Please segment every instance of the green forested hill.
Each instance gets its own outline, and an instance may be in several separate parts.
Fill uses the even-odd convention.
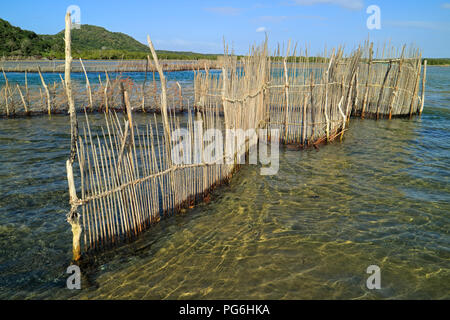
[[[23,30],[17,27],[12,26],[10,23],[0,18],[0,55],[11,56],[29,56],[40,55],[49,49],[48,43],[35,33],[31,31]]]
[[[149,49],[144,45],[133,38],[125,34],[116,32],[111,32],[101,27],[89,25],[81,25],[81,29],[72,29],[72,50],[75,51],[98,50],[116,50],[139,51],[145,52]],[[55,35],[41,35],[42,38],[49,41],[52,45],[52,50],[62,51],[64,47],[64,30]]]
[[[72,29],[72,52],[74,58],[93,59],[144,59],[150,53],[148,47],[131,37],[125,34],[117,32],[111,32],[101,27],[90,25],[81,25],[81,29]],[[64,30],[54,35],[39,35],[31,31],[24,30],[13,26],[7,21],[0,19],[0,56],[29,57],[44,57],[52,59],[55,58],[60,59],[64,58]],[[157,51],[160,59],[215,59],[217,55],[207,55],[189,52],[163,51]]]

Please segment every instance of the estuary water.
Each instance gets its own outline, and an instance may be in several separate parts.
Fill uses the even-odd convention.
[[[70,142],[68,118],[63,116],[10,119],[0,119],[0,299],[303,299],[450,299],[450,68],[428,67],[425,110],[421,117],[380,121],[352,119],[343,141],[322,146],[318,149],[296,151],[281,147],[279,173],[273,176],[261,176],[259,166],[244,166],[233,178],[230,184],[214,191],[211,202],[201,204],[185,213],[166,218],[148,230],[135,241],[96,255],[89,264],[82,266],[82,290],[66,290],[66,270],[71,260],[71,230],[64,218],[69,209],[65,166]],[[370,290],[366,287],[367,269],[372,264],[381,268],[381,290]],[[146,115],[135,115],[137,121],[146,121]]]

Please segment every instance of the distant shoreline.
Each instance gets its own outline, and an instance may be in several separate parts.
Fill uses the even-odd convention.
[[[95,59],[88,59],[83,61],[87,73],[95,72],[99,73],[109,72],[113,73],[128,72],[158,72],[154,66],[153,63],[147,64],[147,60],[137,59],[133,59],[127,60],[123,59],[109,59],[105,60]],[[64,60],[58,59],[53,60],[43,59],[30,59],[26,60],[0,60],[0,72],[4,70],[7,74],[16,72],[21,73],[38,73],[40,68],[41,73],[64,73]],[[206,69],[215,70],[222,68],[222,60],[206,60],[160,60],[162,67],[165,72],[204,70]],[[72,73],[83,73],[84,71],[78,59],[74,59],[72,63]],[[434,60],[428,67],[450,67],[450,64],[436,64]]]
[[[138,59],[130,60],[98,60],[91,59],[82,61],[87,72],[156,72],[157,71],[152,62],[147,63],[147,60]],[[0,71],[11,72],[20,72],[37,73],[40,71],[43,73],[64,73],[64,60],[44,60],[0,60]],[[164,72],[201,70],[210,69],[220,69],[222,65],[221,61],[217,60],[159,60]],[[84,73],[83,68],[79,60],[74,59],[72,63],[72,73]]]

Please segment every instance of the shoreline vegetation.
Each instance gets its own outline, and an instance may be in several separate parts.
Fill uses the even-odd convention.
[[[73,59],[94,60],[146,60],[149,52],[126,50],[104,49],[97,49],[95,50],[91,50],[75,51],[73,55]],[[33,55],[11,54],[0,51],[0,61],[37,61],[42,60],[47,61],[60,60],[64,61],[64,52],[41,52],[38,54]],[[162,60],[187,60],[191,61],[200,60],[216,60],[222,54],[206,54],[191,52],[173,51],[161,50],[157,52],[161,57]]]
[[[450,65],[450,58],[426,58],[428,65],[435,66],[442,66],[449,67]]]
[[[149,54],[147,46],[128,35],[118,32],[112,32],[98,26],[88,25],[81,25],[79,29],[76,28],[72,30],[72,53],[73,59],[94,60],[115,60],[146,59]],[[12,25],[7,21],[0,18],[0,55],[0,60],[39,60],[43,59],[50,60],[65,60],[64,30],[54,35],[40,35],[32,31],[24,30],[18,27]],[[178,51],[158,50],[157,53],[161,60],[217,60],[217,54],[208,54],[185,51]]]

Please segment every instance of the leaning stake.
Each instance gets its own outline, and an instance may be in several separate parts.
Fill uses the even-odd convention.
[[[152,42],[149,35],[147,38],[148,42],[155,64],[155,65],[160,76],[161,88],[161,111],[163,118],[165,132],[167,136],[167,138],[169,142],[171,141],[170,128],[168,119],[167,106],[167,102],[166,83],[162,68],[161,67],[159,63],[158,58],[152,43]]]

